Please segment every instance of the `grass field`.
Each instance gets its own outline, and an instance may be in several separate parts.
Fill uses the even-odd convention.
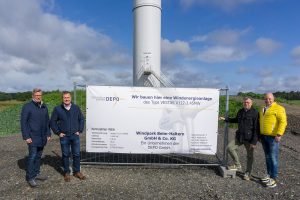
[[[11,101],[0,101],[0,111],[5,110],[7,108],[20,104],[24,103],[23,102],[14,100],[9,100]]]
[[[300,100],[289,100],[288,103],[292,105],[299,105],[300,107]]]
[[[0,135],[8,135],[18,133],[20,133],[20,115],[22,107],[25,102],[23,102],[12,100],[14,101],[0,101]],[[43,95],[43,100],[47,106],[49,111],[49,115],[51,115],[53,108],[57,105],[61,104],[61,91],[54,91]],[[231,96],[229,102],[229,117],[235,117],[237,112],[242,106],[242,97]],[[85,107],[86,102],[85,91],[83,90],[77,90],[77,103],[81,108],[85,116],[86,112]],[[226,97],[221,95],[220,100],[219,116],[224,116],[225,112],[225,103]],[[263,102],[263,100],[255,100],[253,106],[257,109]],[[300,105],[300,100],[296,100],[292,101],[287,102],[292,105]],[[234,123],[229,125],[235,127]]]
[[[0,101],[0,136],[9,135],[13,134],[20,133],[20,115],[23,104],[31,100],[29,100],[24,102],[12,100],[13,101]],[[58,105],[61,104],[61,92],[59,91],[54,91],[43,95],[43,102],[45,102],[48,108],[49,114],[50,115],[51,115],[53,108]],[[81,108],[84,114],[85,114],[85,91],[81,90],[77,90],[77,103]]]

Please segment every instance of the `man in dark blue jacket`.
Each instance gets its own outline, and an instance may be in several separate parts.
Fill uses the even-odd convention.
[[[84,124],[84,118],[82,113],[79,107],[71,102],[71,94],[67,91],[62,92],[62,97],[63,103],[60,105],[55,107],[52,114],[50,124],[52,131],[60,137],[60,141],[62,153],[62,159],[64,170],[64,180],[69,183],[70,179],[70,175],[69,160],[70,154],[72,151],[73,161],[73,175],[81,180],[85,180],[85,176],[80,172],[80,142],[79,135],[83,132]]]
[[[37,88],[32,91],[32,101],[31,101],[23,106],[21,114],[21,130],[23,139],[25,140],[28,146],[29,154],[27,159],[26,178],[28,183],[32,188],[37,186],[36,180],[44,180],[48,179],[40,174],[40,166],[41,158],[43,151],[44,147],[49,139],[50,141],[51,134],[49,126],[49,118],[47,106],[42,102],[42,90]]]

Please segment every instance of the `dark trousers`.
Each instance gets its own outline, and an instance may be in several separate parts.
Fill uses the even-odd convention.
[[[41,157],[43,152],[44,147],[40,147],[29,145],[28,144],[28,148],[29,154],[27,160],[26,177],[26,179],[27,181],[32,180],[40,173]]]
[[[73,173],[79,172],[80,170],[80,140],[78,135],[74,134],[71,135],[67,135],[65,136],[60,138],[60,141],[62,153],[62,159],[64,171],[64,173],[70,173],[69,163],[69,159],[72,151],[73,162],[73,166],[72,167]]]

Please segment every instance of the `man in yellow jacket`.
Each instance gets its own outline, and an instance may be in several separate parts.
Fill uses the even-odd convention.
[[[261,108],[259,112],[260,132],[260,136],[265,155],[266,160],[267,171],[268,175],[260,180],[265,183],[267,187],[271,187],[272,188],[277,186],[276,180],[278,176],[278,165],[279,145],[281,138],[285,131],[287,124],[287,119],[286,115],[285,108],[274,102],[274,97],[272,93],[266,93],[264,101],[265,101],[265,106]]]

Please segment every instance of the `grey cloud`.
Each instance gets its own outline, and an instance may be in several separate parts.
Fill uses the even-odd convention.
[[[269,38],[264,38],[262,37],[256,40],[256,45],[261,52],[268,55],[273,53],[275,52],[282,46],[281,43],[278,42],[274,40]]]
[[[298,76],[289,76],[285,78],[284,83],[285,87],[288,88],[288,91],[292,91],[291,90],[295,91],[299,91],[300,89],[300,77]]]
[[[187,9],[193,6],[205,6],[207,5],[216,7],[221,8],[221,9],[226,11],[230,11],[236,8],[241,5],[244,5],[253,3],[259,1],[257,0],[225,0],[219,1],[221,0],[180,0],[181,5],[186,9]]]
[[[250,67],[240,67],[237,69],[237,73],[240,74],[245,74],[252,73],[252,71],[248,68]]]
[[[209,63],[225,62],[236,61],[240,61],[246,59],[248,56],[246,52],[241,49],[235,47],[225,46],[212,46],[214,47],[210,47],[202,51],[198,52],[195,58],[201,61]]]
[[[83,24],[77,24],[63,19],[53,14],[45,12],[45,8],[50,10],[54,4],[54,0],[26,0],[26,4],[21,0],[11,0],[9,1],[0,1],[0,68],[3,74],[2,83],[0,87],[0,91],[25,90],[31,90],[32,86],[38,85],[42,82],[49,89],[61,89],[57,87],[71,87],[73,81],[83,81],[96,84],[99,83],[106,83],[122,84],[122,80],[110,78],[116,69],[128,71],[128,68],[132,65],[131,57],[126,50],[117,44],[108,36],[96,31],[89,27]],[[18,77],[17,81],[10,80]],[[10,83],[8,87],[5,83]]]
[[[274,71],[270,69],[264,69],[257,71],[256,74],[261,77],[268,77],[272,76]]]
[[[275,78],[277,77],[268,77],[262,78],[258,86],[257,91],[261,92],[262,93],[268,92],[285,91],[299,91],[300,79],[299,77],[295,76],[282,76],[282,77]]]
[[[121,79],[127,79],[132,78],[132,73],[128,72],[116,72],[115,75],[116,78]]]
[[[209,77],[202,73],[196,73],[192,71],[184,70],[176,70],[171,76],[170,80],[173,82],[176,87],[200,87],[207,88],[205,87],[214,88],[218,88],[222,86],[221,84],[222,84],[220,77]]]
[[[173,42],[172,42],[167,39],[162,39],[161,43],[162,55],[163,56],[170,59],[171,58],[179,55],[184,56],[186,56],[190,54],[191,50],[188,42],[177,40],[176,40]]]
[[[300,66],[300,46],[295,47],[291,52],[291,56],[293,61],[293,64],[298,65]]]
[[[251,29],[252,28],[247,28],[243,30],[225,29],[216,30],[205,35],[194,36],[191,42],[204,42],[209,43],[215,45],[235,45],[239,42],[241,37],[247,34]]]

